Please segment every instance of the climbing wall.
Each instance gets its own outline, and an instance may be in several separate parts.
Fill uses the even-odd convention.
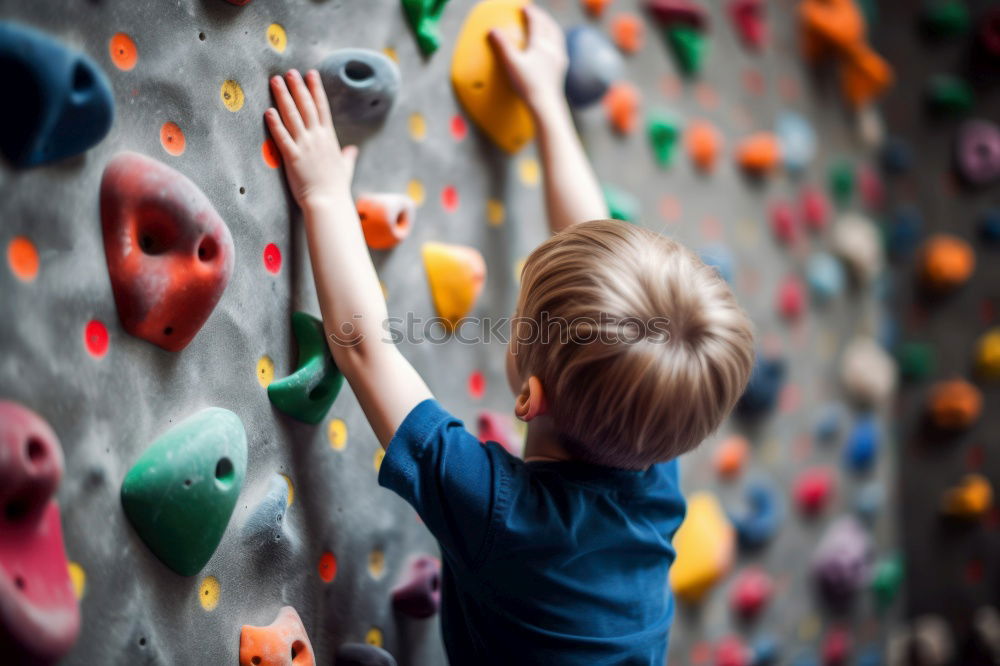
[[[32,168],[3,161],[0,177],[6,267],[0,274],[1,398],[23,404],[51,425],[66,457],[58,499],[72,584],[82,612],[80,634],[65,664],[238,663],[243,625],[266,626],[294,606],[320,663],[329,663],[343,642],[384,645],[402,665],[444,664],[436,622],[394,611],[389,595],[415,555],[436,554],[435,544],[407,504],[375,484],[382,453],[348,387],[315,425],[294,420],[271,404],[266,388],[298,367],[293,312],[318,313],[301,227],[261,117],[270,102],[266,79],[291,67],[313,68],[340,47],[382,51],[398,64],[402,84],[386,123],[363,140],[354,191],[406,193],[417,205],[412,231],[395,249],[373,252],[392,317],[426,319],[435,313],[420,250],[425,242],[474,246],[484,255],[488,277],[474,314],[507,317],[516,301],[518,264],[545,236],[539,164],[533,145],[510,157],[487,140],[457,103],[449,79],[452,51],[472,1],[450,0],[440,20],[441,48],[425,56],[397,0],[254,0],[241,7],[219,0],[77,3],[0,1],[0,19],[30,26],[91,57],[108,80],[116,111],[108,136],[85,152]],[[685,241],[720,268],[757,324],[761,364],[743,407],[705,446],[682,460],[683,486],[736,517],[740,546],[728,521],[680,556],[711,561],[707,589],[679,603],[669,651],[672,664],[744,663],[777,647],[787,662],[845,650],[878,651],[892,616],[895,544],[892,504],[895,433],[883,419],[892,381],[879,342],[884,338],[880,250],[866,218],[882,210],[882,179],[874,165],[879,115],[851,109],[831,72],[803,63],[801,27],[791,0],[766,3],[760,48],[748,46],[724,2],[703,2],[700,18],[650,15],[638,0],[614,0],[596,17],[573,0],[544,2],[564,27],[587,24],[631,49],[609,98],[576,113],[580,133],[616,214]],[[192,188],[165,177],[217,242],[199,260],[218,261],[199,301],[176,306],[178,321],[199,320],[195,312],[217,296],[189,344],[170,350],[181,330],[173,320],[140,338],[116,303],[112,280],[140,282],[145,268],[110,272],[101,209],[123,210],[129,187],[102,200],[102,178],[111,164],[122,180],[159,169],[123,152],[146,156],[190,179]],[[419,322],[401,348],[444,404],[474,428],[482,411],[510,414],[501,339],[471,346]],[[185,455],[163,467],[166,451],[203,437],[226,442],[206,482],[233,500],[229,521],[191,510],[166,538],[136,477],[152,468],[166,487],[187,483]],[[219,546],[189,545],[185,521],[204,521]],[[759,516],[746,505],[751,487],[774,502]],[[817,593],[813,557],[816,561],[826,587]],[[646,125],[659,126],[655,151]],[[911,190],[933,199],[915,180]],[[87,77],[60,85],[91,85]]]

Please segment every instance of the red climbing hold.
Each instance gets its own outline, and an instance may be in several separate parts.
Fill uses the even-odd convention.
[[[282,263],[282,257],[281,252],[277,245],[273,243],[269,243],[264,249],[263,254],[263,262],[266,270],[272,274],[279,274]]]
[[[0,643],[4,648],[5,663],[47,663],[58,660],[71,648],[79,631],[80,617],[78,605],[69,576],[59,512],[54,496],[63,472],[63,455],[56,435],[41,417],[17,403],[0,401],[0,503],[4,508],[4,516],[0,523]]]
[[[681,25],[700,30],[706,29],[708,25],[708,16],[703,8],[690,0],[646,0],[647,9],[656,21],[663,27],[673,27],[677,25]]]
[[[730,0],[728,7],[728,12],[735,28],[747,48],[757,50],[763,46],[767,38],[767,28],[764,18],[765,6],[763,0]]]
[[[823,666],[843,666],[849,662],[852,646],[851,635],[846,629],[840,628],[834,628],[829,631],[823,640],[821,652]]]
[[[229,229],[200,189],[182,174],[153,159],[134,153],[122,153],[111,160],[104,172],[100,197],[104,244],[111,284],[122,325],[129,332],[169,351],[181,351],[192,340],[209,316],[223,293],[233,269],[234,248]]]
[[[392,601],[394,609],[404,615],[420,619],[428,618],[436,614],[440,605],[441,593],[441,562],[434,557],[423,555],[412,559],[402,580],[392,591]]]
[[[716,666],[749,666],[752,654],[750,650],[737,636],[729,636],[721,640],[716,647],[715,658],[714,662]]]
[[[823,191],[819,188],[810,186],[803,190],[801,194],[800,204],[802,217],[806,225],[811,229],[819,231],[826,227],[829,217],[830,205]]]
[[[800,279],[793,275],[785,278],[779,287],[777,308],[780,314],[787,319],[795,320],[802,316],[805,309],[806,295],[806,291]]]
[[[279,612],[276,618],[270,625],[263,627],[244,625],[241,631],[239,661],[240,666],[315,666],[315,657],[307,633],[297,612],[291,606],[285,606]]]
[[[773,593],[773,583],[771,577],[764,570],[757,568],[746,568],[736,579],[733,584],[730,599],[731,607],[734,613],[742,619],[747,620],[755,618],[769,601]]]
[[[98,358],[103,357],[107,352],[109,345],[109,335],[106,326],[99,320],[93,319],[85,326],[84,335],[84,339],[85,345],[90,354]]]
[[[785,202],[776,202],[771,207],[771,222],[772,230],[777,239],[786,244],[792,245],[799,239],[800,233],[800,223],[795,211],[792,206]]]
[[[795,502],[802,514],[812,516],[821,512],[828,503],[834,491],[834,481],[830,469],[819,467],[806,470],[796,479],[793,491]]]

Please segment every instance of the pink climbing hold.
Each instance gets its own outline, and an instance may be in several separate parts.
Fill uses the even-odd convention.
[[[826,635],[822,643],[821,654],[822,662],[823,666],[843,666],[849,662],[851,653],[852,645],[851,635],[845,628],[833,628]]]
[[[49,663],[57,660],[69,651],[76,639],[80,626],[79,608],[69,576],[58,506],[54,498],[63,470],[63,455],[56,434],[40,416],[18,403],[0,401],[0,503],[3,507],[3,517],[0,521],[0,644],[6,651],[4,657],[15,663]]]
[[[763,0],[730,0],[727,9],[734,27],[747,48],[755,50],[761,49],[767,39],[767,26],[764,18],[765,8]]]
[[[800,231],[801,227],[799,219],[795,211],[791,205],[784,201],[773,203],[770,210],[771,216],[771,224],[772,230],[776,238],[784,244],[791,245],[797,242],[800,236]]]
[[[806,226],[815,231],[819,231],[825,228],[829,220],[830,204],[824,192],[818,187],[810,186],[802,190],[800,201],[801,214]]]
[[[885,195],[884,185],[878,173],[871,166],[863,165],[858,168],[857,174],[859,191],[862,199],[868,209],[878,209],[882,207],[884,203]]]
[[[715,653],[715,666],[749,666],[751,659],[751,650],[736,636],[729,636],[724,638],[718,643]]]
[[[806,290],[801,280],[796,275],[790,275],[783,280],[779,287],[777,307],[780,314],[785,318],[791,320],[796,320],[800,318],[805,311],[806,297]]]
[[[422,555],[412,559],[402,580],[392,591],[393,608],[401,614],[414,618],[422,619],[431,617],[438,612],[441,596],[441,562],[432,556]]]
[[[105,169],[101,185],[100,201],[105,251],[112,289],[122,325],[130,333],[169,351],[181,351],[192,340],[213,311],[227,285],[233,269],[234,249],[229,229],[200,189],[182,174],[157,161],[139,154],[126,152],[114,157]]]
[[[833,474],[827,467],[815,467],[802,472],[795,481],[793,489],[794,500],[801,513],[807,516],[814,516],[820,513],[828,504],[835,489]]]
[[[490,411],[483,410],[477,417],[477,435],[481,442],[494,441],[501,445],[507,452],[516,457],[520,456],[519,448],[515,445],[512,425],[510,416]]]
[[[752,567],[744,570],[734,581],[730,597],[730,604],[733,611],[740,619],[749,620],[756,618],[772,597],[774,586],[771,576],[761,568]]]

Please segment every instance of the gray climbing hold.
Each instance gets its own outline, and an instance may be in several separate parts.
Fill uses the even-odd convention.
[[[348,643],[340,646],[336,653],[335,662],[337,666],[396,666],[397,662],[390,653],[383,649],[369,644],[357,643]]]
[[[578,26],[567,31],[566,40],[569,63],[566,75],[565,90],[567,99],[571,106],[578,108],[586,107],[600,100],[607,91],[610,85],[621,77],[623,72],[623,61],[619,52],[598,29],[588,26]]]
[[[350,48],[335,51],[322,62],[318,68],[329,101],[332,115],[342,142],[346,144],[364,136],[381,126],[393,106],[400,87],[400,76],[398,68],[394,62],[382,53],[365,49]]]
[[[288,504],[288,485],[282,476],[275,474],[271,479],[263,497],[245,520],[241,528],[241,535],[246,546],[254,553],[267,553],[272,557],[279,557],[290,550],[294,543],[286,527],[285,516]]]

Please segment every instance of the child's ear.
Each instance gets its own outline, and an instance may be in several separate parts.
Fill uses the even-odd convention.
[[[519,419],[525,422],[529,422],[536,417],[545,414],[548,410],[543,387],[537,376],[531,375],[523,385],[520,393],[517,398],[515,408],[515,416]]]

